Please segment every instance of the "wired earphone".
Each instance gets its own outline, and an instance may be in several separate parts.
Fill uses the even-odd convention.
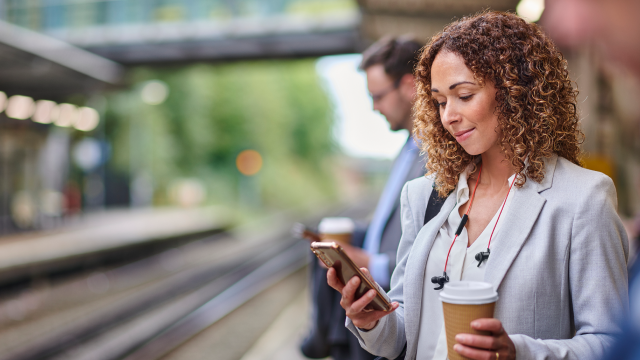
[[[453,246],[457,238],[461,233],[468,220],[468,215],[472,207],[478,185],[481,179],[482,165],[480,165],[478,176],[472,195],[469,201],[469,206],[466,212],[463,216],[457,229],[453,240],[449,248],[445,262],[444,270],[442,276],[435,276],[431,278],[431,283],[439,285],[433,290],[439,290],[443,289],[445,283],[449,282],[449,278],[446,272],[449,256]],[[482,262],[488,259],[490,255],[490,248],[491,240],[511,190],[518,176],[516,174],[510,185],[509,190],[504,200],[497,218],[491,233],[486,251],[481,251],[475,255],[475,260],[478,261],[478,268],[482,263]]]

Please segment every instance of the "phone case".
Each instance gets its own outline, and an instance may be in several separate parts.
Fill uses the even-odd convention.
[[[376,282],[369,280],[346,254],[340,245],[334,242],[312,242],[311,249],[318,258],[328,267],[333,267],[336,271],[338,277],[343,284],[350,280],[353,276],[358,276],[361,280],[360,284],[355,293],[356,300],[358,299],[371,289],[376,290],[377,294],[375,298],[367,305],[366,309],[387,311],[391,310],[390,300],[385,292]]]

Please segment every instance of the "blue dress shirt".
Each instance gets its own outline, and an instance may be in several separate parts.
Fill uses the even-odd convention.
[[[389,263],[389,256],[384,253],[380,253],[380,243],[386,225],[394,209],[412,165],[419,154],[419,150],[413,138],[410,136],[397,157],[389,177],[379,200],[372,219],[367,230],[363,244],[363,249],[368,252],[370,258],[368,268],[374,280],[383,287],[388,287],[390,282]]]

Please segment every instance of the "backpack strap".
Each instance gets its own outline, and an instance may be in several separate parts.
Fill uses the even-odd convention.
[[[440,197],[436,189],[433,188],[429,198],[425,212],[423,227],[425,225],[439,213],[443,205],[446,200],[446,197]]]

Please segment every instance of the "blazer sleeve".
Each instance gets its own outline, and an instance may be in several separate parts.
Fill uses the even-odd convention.
[[[541,340],[522,335],[510,335],[516,347],[516,355],[518,360],[568,359],[575,360],[601,359],[605,352],[613,343],[614,337],[621,332],[621,317],[628,312],[628,282],[627,263],[629,247],[627,236],[616,210],[617,204],[615,188],[610,178],[601,175],[595,183],[581,199],[574,214],[571,239],[565,256],[568,262],[568,278],[571,297],[575,332],[575,336],[567,340]]]
[[[401,193],[402,234],[398,249],[397,260],[397,265],[391,277],[391,289],[388,294],[391,300],[399,303],[399,307],[392,313],[382,318],[374,329],[367,331],[360,331],[353,324],[348,317],[345,325],[358,339],[363,348],[374,355],[395,359],[402,351],[406,342],[404,321],[403,284],[407,260],[417,234],[422,226],[422,222],[416,221],[410,200],[412,185],[417,186],[413,181],[405,184]],[[418,182],[421,186],[423,183]]]

